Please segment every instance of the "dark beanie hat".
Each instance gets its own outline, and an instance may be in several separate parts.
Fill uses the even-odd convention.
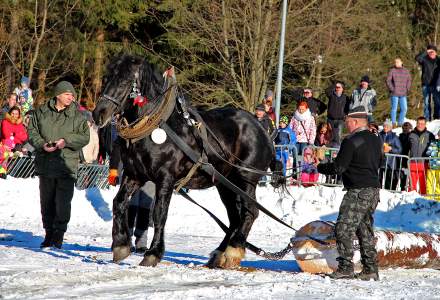
[[[70,82],[66,81],[60,81],[55,87],[54,92],[55,96],[57,96],[63,93],[72,93],[76,99],[76,95],[77,96],[74,88]]]
[[[256,111],[260,110],[261,111],[265,111],[265,108],[263,104],[260,104],[256,106]]]
[[[437,47],[435,45],[431,44],[430,44],[427,46],[427,50],[432,50],[437,51]]]
[[[364,75],[364,77],[363,75],[360,81],[361,82],[365,82],[370,83],[370,80],[368,75]]]

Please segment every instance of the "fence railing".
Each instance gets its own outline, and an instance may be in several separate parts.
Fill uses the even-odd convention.
[[[409,156],[397,154],[386,153],[384,161],[379,171],[379,175],[381,188],[393,192],[410,191],[415,190],[421,195],[440,201],[440,158],[409,158]],[[292,146],[295,150],[295,155],[289,158],[291,162],[290,169],[297,173],[292,175],[293,180],[292,184],[307,186],[315,185],[336,186],[343,186],[341,176],[337,175],[328,175],[318,174],[316,169],[311,168],[307,170],[308,166],[304,159],[304,151],[299,155],[296,147]],[[314,150],[314,155],[318,156],[320,162],[331,162],[336,158],[339,148],[328,148],[324,147],[308,146]],[[277,145],[277,148],[286,147]],[[290,172],[285,175],[290,175]]]
[[[96,164],[79,164],[79,165],[76,183],[76,187],[79,189],[83,189],[95,187],[101,189],[106,189],[109,187],[108,180],[108,173],[109,169],[108,165]],[[34,157],[26,156],[21,157],[16,157],[8,160],[7,167],[7,175],[17,178],[27,178],[35,176]]]
[[[385,161],[379,172],[380,179],[382,188],[394,192],[415,190],[421,195],[440,201],[440,158],[410,158],[404,155],[386,153],[385,156]],[[298,155],[298,149],[293,145],[276,145],[277,155],[280,159],[284,155],[285,168],[284,173],[292,179],[290,183],[293,184],[307,186],[319,184],[329,186],[342,186],[342,181],[340,175],[331,175],[331,176],[319,174],[313,170],[303,173],[305,165],[302,155]],[[101,189],[107,189],[109,185],[107,180],[109,168],[107,164],[79,164],[76,186],[79,189],[83,189],[95,187]],[[12,177],[21,178],[35,177],[34,157],[24,156],[10,159],[7,164],[7,174]],[[331,148],[308,146],[313,148],[318,156],[321,162],[332,162],[335,158],[339,149],[335,148]],[[270,181],[270,177],[268,176],[261,181]]]

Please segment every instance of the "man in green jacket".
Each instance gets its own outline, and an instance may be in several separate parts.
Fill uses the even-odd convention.
[[[66,81],[60,81],[55,88],[55,96],[37,109],[29,125],[28,131],[29,135],[29,141],[36,150],[35,165],[36,174],[40,177],[40,200],[43,226],[46,232],[46,236],[40,247],[52,247],[61,248],[64,234],[67,229],[67,225],[70,219],[71,205],[79,160],[79,152],[89,141],[89,129],[87,122],[74,101],[76,94],[72,84]]]

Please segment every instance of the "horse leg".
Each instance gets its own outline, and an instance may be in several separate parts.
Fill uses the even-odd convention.
[[[239,197],[236,194],[226,187],[222,185],[218,185],[217,188],[222,201],[224,204],[227,211],[228,217],[230,224],[229,229],[220,245],[211,253],[210,258],[207,263],[208,268],[225,268],[226,258],[224,253],[229,243],[230,238],[233,232],[236,231],[240,223],[240,217],[238,208],[240,205],[239,201],[240,201]]]
[[[133,193],[139,188],[139,184],[135,181],[124,177],[123,181],[119,190],[113,201],[113,214],[112,243],[113,261],[118,263],[130,255],[131,236],[129,236],[128,219],[128,208],[129,200]]]
[[[241,205],[239,207],[240,218],[239,219],[240,223],[237,229],[232,234],[224,254],[226,259],[225,268],[234,268],[239,266],[241,261],[245,255],[245,243],[252,226],[259,213],[258,209],[254,203],[243,197],[240,197],[240,201]],[[246,194],[255,199],[255,185],[246,180],[246,178],[239,178],[241,179],[236,181],[237,186],[241,188]]]
[[[163,257],[165,251],[164,234],[164,229],[167,218],[168,211],[171,198],[173,190],[174,182],[169,180],[161,182],[163,184],[156,183],[156,200],[154,206],[153,213],[154,233],[151,244],[149,249],[145,252],[144,257],[140,264],[142,266],[156,266],[160,261]]]

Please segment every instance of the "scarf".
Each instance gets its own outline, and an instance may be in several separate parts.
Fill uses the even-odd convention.
[[[303,113],[302,114],[297,110],[295,111],[294,116],[295,119],[301,122],[308,120],[312,116],[310,110],[308,109]]]

